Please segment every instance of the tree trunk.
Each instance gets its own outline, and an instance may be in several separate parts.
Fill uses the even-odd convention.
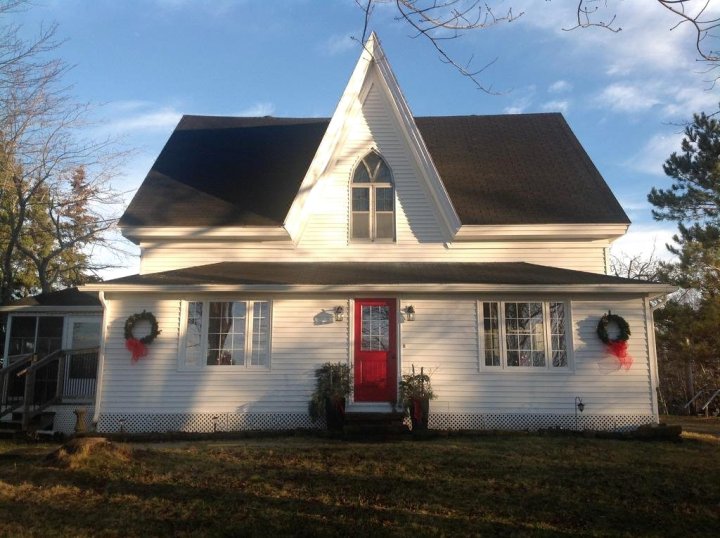
[[[694,374],[694,365],[692,360],[688,360],[685,365],[685,375],[686,389],[689,396],[689,399],[693,399],[695,397]],[[688,412],[693,415],[697,414],[696,413],[696,401],[693,401],[688,408]]]

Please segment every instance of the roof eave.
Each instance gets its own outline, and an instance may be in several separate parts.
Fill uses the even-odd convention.
[[[210,240],[242,242],[273,241],[292,241],[288,232],[283,226],[237,226],[215,227],[170,226],[158,227],[122,226],[121,230],[124,237],[136,244],[148,241],[180,240],[189,241],[205,241]]]
[[[0,306],[0,312],[6,312],[10,313],[17,312],[30,312],[45,313],[49,312],[68,313],[89,313],[93,312],[102,313],[102,306],[84,305],[73,306],[61,305],[50,306],[48,305],[8,305],[6,306]]]
[[[620,293],[649,295],[653,294],[660,295],[674,292],[677,288],[669,285],[653,283],[609,284],[439,284],[347,284],[331,285],[283,284],[266,285],[246,284],[174,284],[170,285],[150,284],[108,284],[99,283],[83,286],[83,291],[103,291],[107,293],[179,293],[183,294],[203,292],[214,293],[352,293],[352,294],[381,292],[386,293],[516,293],[571,293],[575,294]]]
[[[486,225],[463,225],[458,231],[453,239],[454,242],[476,242],[500,240],[614,240],[622,236],[628,231],[629,223],[573,223],[571,224],[528,224]]]

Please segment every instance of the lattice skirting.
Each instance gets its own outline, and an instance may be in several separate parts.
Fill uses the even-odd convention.
[[[129,433],[153,433],[186,432],[206,433],[216,431],[271,430],[282,430],[323,428],[325,424],[312,422],[307,414],[295,413],[251,413],[247,414],[225,413],[210,413],[138,414],[128,413],[126,414],[101,414],[97,430],[104,433],[115,433],[121,431]],[[557,428],[569,430],[589,430],[622,431],[630,430],[642,425],[658,422],[652,415],[568,415],[538,414],[479,414],[431,413],[429,427],[433,429],[448,430],[532,430],[551,428]],[[74,414],[72,420],[69,432],[74,426]]]
[[[534,430],[554,428],[574,430],[628,431],[642,425],[656,423],[657,419],[651,415],[585,415],[535,414],[469,414],[435,413],[430,412],[429,429],[454,430]]]
[[[313,423],[308,414],[294,413],[250,413],[246,414],[228,413],[185,413],[163,414],[100,414],[97,430],[104,433],[114,433],[122,431],[129,433],[157,433],[180,432],[206,433],[217,431],[225,431],[262,430],[266,431],[319,428],[325,425],[320,423]]]
[[[86,430],[92,430],[92,421],[94,409],[92,405],[85,406],[81,405],[61,405],[52,407],[47,410],[55,412],[53,430],[67,434],[72,434],[74,431],[76,423],[76,416],[74,412],[77,408],[82,408],[86,409],[85,422]]]

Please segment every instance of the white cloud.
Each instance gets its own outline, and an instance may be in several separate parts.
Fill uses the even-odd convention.
[[[274,104],[267,102],[258,102],[242,110],[236,114],[237,116],[254,117],[269,116],[273,114],[275,110]]]
[[[682,138],[682,133],[676,133],[674,134],[656,134],[649,139],[644,145],[641,150],[634,155],[624,163],[628,167],[637,171],[649,174],[664,176],[662,165],[672,153],[680,149],[680,142]]]
[[[116,101],[99,108],[95,111],[95,116],[99,118],[97,126],[93,128],[94,134],[100,136],[120,136],[138,132],[145,133],[170,130],[176,126],[182,116],[180,112],[171,106],[163,106],[155,109],[153,104],[145,101]]]
[[[665,245],[672,242],[672,237],[677,231],[673,228],[657,224],[650,225],[632,225],[627,233],[622,237],[614,242],[611,247],[611,255],[619,257],[627,256],[629,257],[640,255],[645,258],[649,258],[651,255],[665,261],[670,261],[674,259],[673,255],[667,251]]]
[[[611,83],[595,102],[619,112],[646,112],[654,107],[665,118],[684,121],[689,119],[692,112],[716,110],[719,93],[706,91],[714,74],[706,72],[706,65],[697,61],[694,34],[689,23],[676,26],[680,19],[655,1],[613,1],[592,3],[599,10],[593,17],[594,21],[607,21],[615,15],[615,25],[623,30],[615,34],[598,27],[563,31],[575,25],[577,2],[539,2],[528,0],[514,0],[513,7],[526,13],[516,24],[528,25],[543,32],[567,52],[567,58],[580,72],[592,72],[610,79]],[[720,2],[712,2],[706,12],[706,18],[720,15]],[[707,0],[691,0],[683,6],[691,12],[705,5]],[[706,39],[708,45],[717,49],[720,38]],[[554,85],[564,81],[558,81],[547,89],[552,93]]]
[[[145,131],[150,130],[164,130],[174,127],[179,121],[182,116],[181,113],[172,108],[164,108],[156,111],[148,112],[115,120],[110,124],[115,132],[125,132],[141,130]]]
[[[653,96],[653,90],[646,87],[637,86],[626,83],[614,83],[603,89],[596,97],[596,102],[603,108],[608,108],[617,112],[639,112],[646,111],[656,105],[660,104],[660,100]]]
[[[551,84],[548,88],[548,93],[560,93],[567,92],[572,90],[572,84],[565,80],[559,80]]]
[[[357,48],[360,50],[358,42],[352,39],[352,33],[347,33],[345,34],[335,34],[330,37],[321,45],[320,49],[323,53],[331,56],[338,55],[353,49]]]
[[[542,109],[546,111],[567,113],[569,106],[569,102],[566,100],[554,100],[546,103],[542,105]]]

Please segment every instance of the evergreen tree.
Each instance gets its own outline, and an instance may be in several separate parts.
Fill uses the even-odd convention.
[[[694,397],[699,389],[720,389],[720,267],[720,123],[714,116],[701,113],[693,115],[693,122],[686,127],[680,153],[674,152],[664,164],[664,172],[674,180],[669,189],[652,189],[647,199],[655,206],[653,216],[658,220],[670,220],[678,222],[678,232],[673,238],[678,246],[668,246],[669,250],[678,256],[677,263],[663,264],[661,274],[664,279],[683,288],[687,292],[672,299],[655,313],[661,388],[667,400],[685,403]],[[683,406],[678,404],[673,410],[680,411]]]

